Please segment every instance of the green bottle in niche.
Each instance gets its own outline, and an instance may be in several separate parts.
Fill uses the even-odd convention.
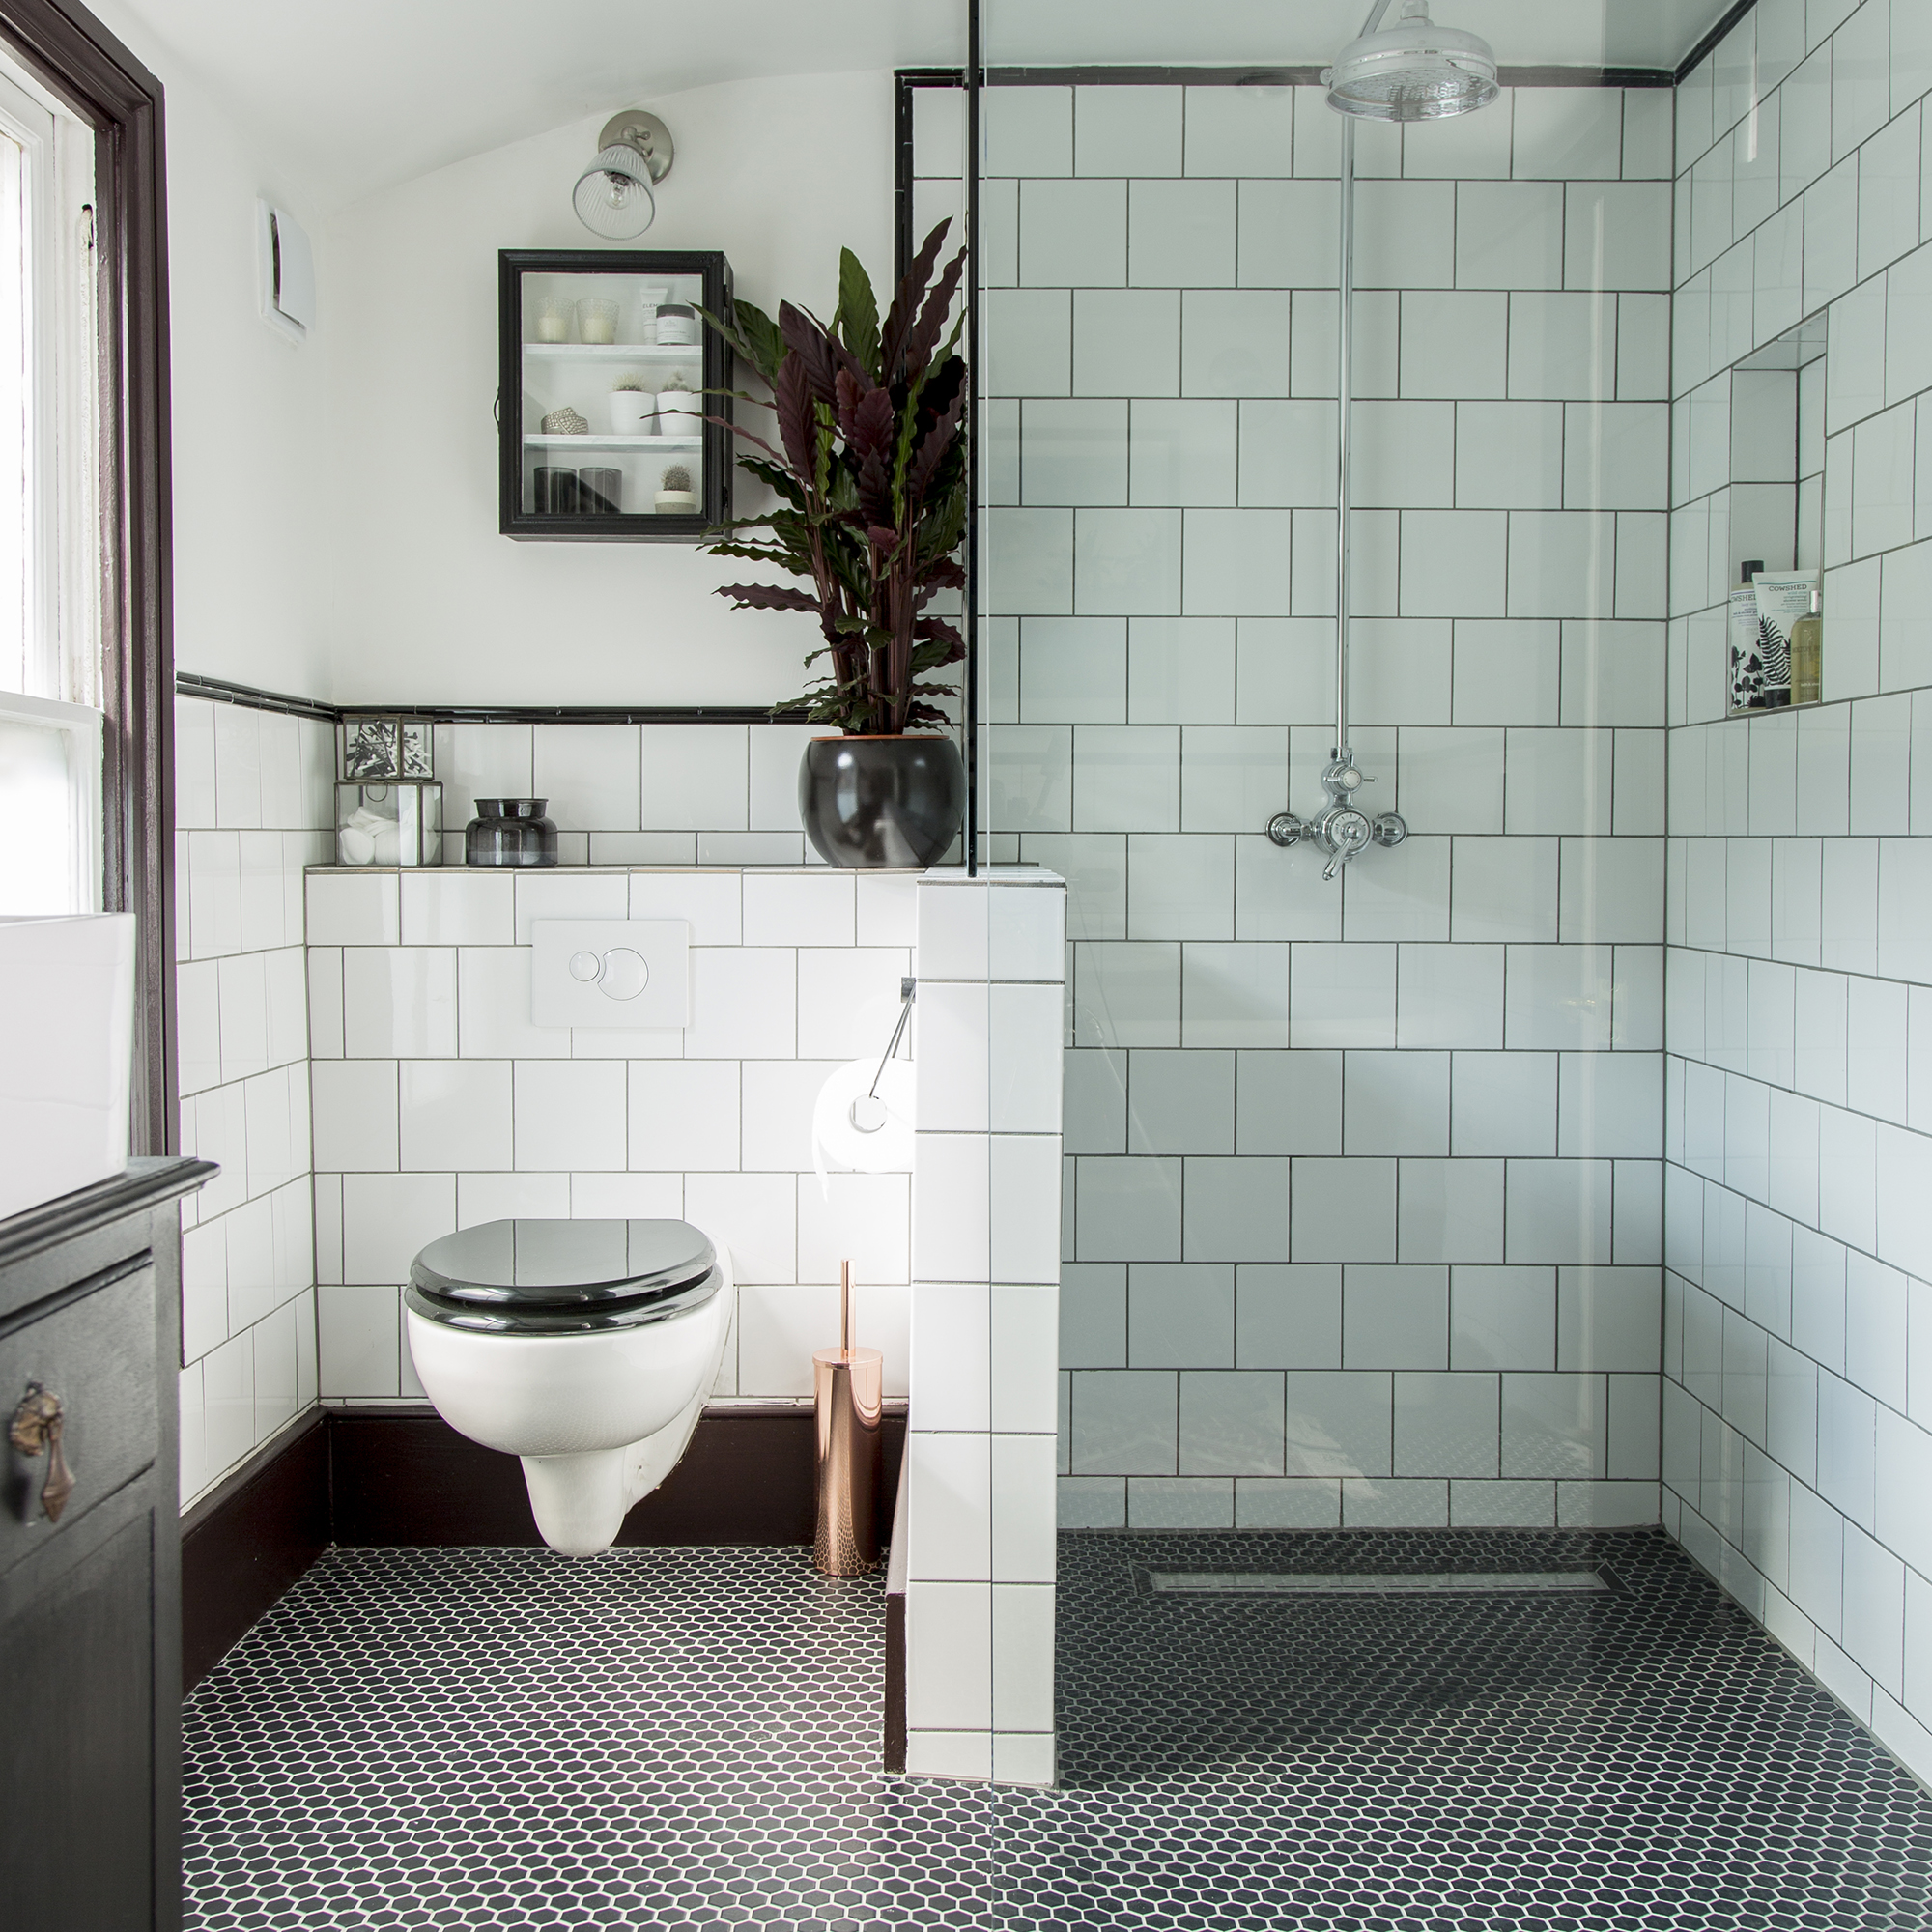
[[[1815,584],[1810,593],[1809,612],[1793,623],[1789,640],[1790,671],[1790,700],[1794,705],[1816,703],[1822,701],[1822,594]]]

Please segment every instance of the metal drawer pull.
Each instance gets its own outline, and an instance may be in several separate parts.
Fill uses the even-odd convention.
[[[43,1388],[39,1381],[28,1381],[25,1394],[13,1415],[9,1432],[10,1444],[25,1458],[38,1458],[43,1445],[49,1450],[49,1467],[41,1491],[41,1501],[48,1520],[57,1522],[76,1484],[61,1451],[64,1418],[61,1399]]]

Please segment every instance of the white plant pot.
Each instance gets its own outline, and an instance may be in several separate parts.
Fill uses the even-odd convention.
[[[611,393],[609,403],[611,431],[617,435],[650,435],[656,433],[657,398],[649,392],[617,390]]]
[[[659,434],[668,437],[696,437],[700,433],[701,421],[696,396],[691,391],[666,390],[656,398],[659,428]]]
[[[661,491],[656,494],[654,504],[655,510],[660,513],[695,514],[698,508],[698,499],[695,492]]]

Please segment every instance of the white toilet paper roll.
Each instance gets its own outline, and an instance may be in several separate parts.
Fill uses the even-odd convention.
[[[881,1071],[877,1060],[852,1061],[834,1071],[826,1080],[815,1101],[813,1124],[814,1163],[823,1193],[829,1190],[828,1162],[868,1173],[910,1172],[913,1151],[913,1066],[908,1061],[891,1060]]]

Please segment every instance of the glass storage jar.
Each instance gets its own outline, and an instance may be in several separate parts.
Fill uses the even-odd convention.
[[[554,867],[557,863],[557,830],[546,813],[547,798],[478,798],[474,801],[478,815],[466,827],[465,865],[474,867]]]
[[[419,867],[440,865],[441,853],[441,783],[392,779],[380,781],[337,781],[336,790],[337,861],[345,867]]]

